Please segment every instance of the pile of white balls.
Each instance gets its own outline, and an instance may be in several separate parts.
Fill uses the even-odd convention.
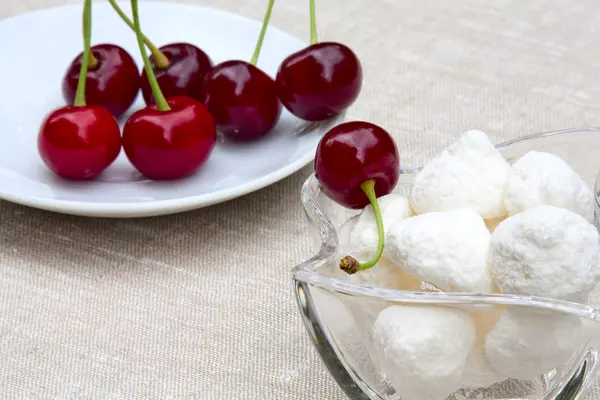
[[[424,282],[444,292],[495,293],[528,295],[583,302],[600,279],[600,244],[598,231],[593,225],[593,193],[581,177],[559,157],[545,152],[531,151],[510,165],[482,131],[467,132],[424,167],[416,176],[408,197],[392,194],[380,198],[386,241],[384,255],[378,264],[370,269],[346,277],[350,280],[373,286],[404,290],[418,290]],[[379,312],[372,327],[374,353],[385,375],[406,400],[441,400],[462,387],[485,387],[509,378],[533,379],[565,363],[576,351],[583,330],[578,317],[511,307],[482,314],[469,309],[436,306],[390,305]],[[340,250],[361,261],[369,260],[377,246],[377,226],[371,206],[367,206],[360,215],[349,220],[340,229]]]

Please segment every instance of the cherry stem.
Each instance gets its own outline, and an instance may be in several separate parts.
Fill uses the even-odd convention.
[[[95,56],[92,51],[90,51],[88,59],[88,70],[97,68],[99,64],[99,61]],[[85,13],[83,14],[82,23],[82,28],[85,32]]]
[[[271,16],[272,11],[275,0],[269,0],[266,12],[263,20],[263,24],[259,36],[253,55],[251,59],[250,64],[255,65],[257,63],[260,53],[266,32]]]
[[[139,19],[138,4],[138,0],[131,0],[131,5],[133,17],[133,23],[141,55],[143,60],[144,66],[156,105],[159,111],[167,111],[171,110],[161,90],[153,70],[152,69],[150,61],[145,49]]]
[[[86,106],[86,96],[85,96],[88,67],[91,51],[91,18],[92,20],[91,0],[85,0],[83,11],[83,37],[84,47],[78,82],[74,104],[76,106]]]
[[[148,39],[149,38],[142,33],[143,42],[148,48],[152,54],[155,64],[158,69],[167,69],[170,65],[170,61],[166,55]],[[135,31],[135,27],[133,22],[118,5],[115,0],[108,0],[114,10],[119,16],[131,29]]]
[[[310,16],[310,45],[315,44],[318,42],[317,31],[316,21],[315,0],[309,0]]]
[[[340,263],[340,268],[349,274],[353,274],[359,271],[363,271],[372,267],[377,263],[383,254],[384,246],[384,228],[383,221],[377,198],[375,192],[375,182],[372,178],[360,184],[361,189],[367,196],[375,214],[378,234],[378,243],[376,253],[371,259],[364,263],[360,263],[354,258],[350,256],[347,256],[342,259]]]

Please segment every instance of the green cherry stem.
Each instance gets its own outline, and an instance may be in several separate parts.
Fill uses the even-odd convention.
[[[155,64],[158,69],[165,69],[170,66],[170,62],[167,56],[156,46],[148,39],[149,38],[142,33],[143,42],[148,48],[152,54]],[[135,27],[134,24],[116,2],[116,0],[108,0],[114,10],[119,16],[131,29],[135,31]]]
[[[316,20],[315,0],[309,0],[310,18],[310,44],[316,44],[318,41],[317,33]]]
[[[74,100],[74,105],[79,107],[86,106],[86,96],[85,96],[88,67],[91,51],[91,21],[92,19],[91,0],[85,0],[83,10],[83,41],[84,47],[78,82],[75,99]]]
[[[95,56],[91,50],[87,58],[88,60],[88,70],[91,69],[95,69],[99,66],[99,61]],[[83,14],[82,23],[82,30],[85,31],[86,17],[85,11]],[[84,9],[85,7],[85,2],[84,4]],[[83,56],[82,54],[82,58],[83,60]]]
[[[255,65],[257,63],[260,53],[266,32],[270,19],[274,3],[275,0],[269,0],[266,12],[263,20],[263,24],[259,36],[253,55],[251,59],[250,64]]]
[[[340,262],[340,268],[349,274],[351,274],[368,269],[376,265],[383,253],[384,247],[384,227],[381,213],[375,192],[375,181],[372,179],[368,179],[360,185],[361,189],[367,196],[375,214],[378,234],[378,243],[376,253],[371,259],[364,263],[360,263],[354,258],[350,256],[344,257]]]
[[[152,69],[150,61],[145,49],[139,20],[138,5],[138,0],[131,0],[131,5],[133,17],[133,23],[141,55],[143,60],[144,66],[156,105],[159,111],[167,111],[171,110],[161,90],[153,70]]]

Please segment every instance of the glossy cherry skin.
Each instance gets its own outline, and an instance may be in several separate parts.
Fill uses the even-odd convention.
[[[280,119],[282,107],[277,95],[276,86],[272,78],[255,66],[244,61],[232,60],[217,65],[206,75],[201,88],[201,102],[206,105],[208,109],[215,119],[219,131],[226,137],[234,141],[250,141],[259,139],[270,133]]]
[[[204,105],[189,97],[175,97],[167,100],[171,111],[159,111],[155,105],[151,105],[134,113],[125,124],[123,131],[123,148],[131,164],[142,174],[146,177],[153,180],[170,180],[182,178],[193,174],[208,158],[216,143],[216,127],[212,117]]]
[[[88,105],[96,105],[107,108],[117,119],[128,110],[136,99],[140,86],[139,70],[134,60],[128,52],[121,47],[111,44],[99,44],[90,48],[92,52],[99,62],[97,68],[89,68],[86,83],[86,101]],[[68,67],[62,82],[62,93],[67,104],[72,105],[74,101],[78,84],[82,58],[82,54],[79,54]]]
[[[311,121],[320,121],[340,114],[356,101],[362,86],[362,68],[359,60],[354,52],[346,46],[338,43],[330,42],[322,42],[310,46],[298,52],[289,55],[280,65],[276,78],[279,98],[285,107],[294,115],[304,120]]]
[[[188,43],[173,43],[160,47],[160,49],[170,61],[169,67],[165,69],[157,68],[152,57],[150,57],[151,63],[161,90],[166,98],[182,96],[186,96],[199,100],[199,92],[201,83],[207,72],[211,69],[213,65],[211,60],[207,54],[197,47]],[[143,97],[147,105],[154,104],[155,102],[146,72],[142,70],[141,81],[142,79],[141,88]]]
[[[104,108],[99,106],[66,106],[55,110],[48,114],[41,125],[38,136],[38,151],[43,161],[49,169],[59,176],[72,180],[92,180],[102,173],[108,166],[112,164],[119,154],[121,149],[121,140],[120,129],[115,117]]]
[[[399,178],[399,156],[397,146],[389,133],[380,127],[371,123],[359,121],[341,123],[328,131],[321,140],[317,148],[314,165],[316,177],[322,185],[322,189],[325,194],[340,205],[352,209],[363,209],[370,201],[359,186],[368,179],[375,179],[375,193],[377,197],[389,194],[395,187]]]

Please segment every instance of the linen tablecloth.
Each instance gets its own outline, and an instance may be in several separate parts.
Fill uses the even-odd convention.
[[[307,339],[293,297],[290,268],[310,255],[307,227],[299,200],[299,187],[311,171],[309,166],[286,180],[246,197],[198,211],[166,217],[131,220],[101,220],[59,215],[0,202],[0,399],[344,399]],[[397,139],[404,167],[419,165],[464,131],[473,127],[488,132],[496,142],[532,132],[578,126],[600,125],[600,17],[595,0],[497,0],[491,1],[377,0],[321,0],[317,7],[320,38],[345,42],[358,52],[366,75],[362,95],[351,111],[352,118],[365,119],[385,126]],[[308,0],[278,0],[273,15],[272,23],[308,41]],[[267,0],[196,0],[198,4],[219,7],[261,20]],[[34,9],[62,4],[66,0],[1,0],[0,18]],[[590,399],[600,399],[600,389],[595,389]]]

